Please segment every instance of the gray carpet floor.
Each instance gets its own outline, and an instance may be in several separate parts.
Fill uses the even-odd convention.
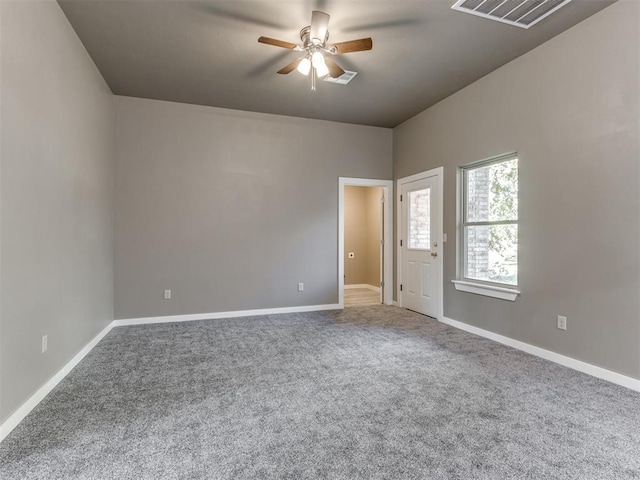
[[[640,479],[640,394],[579,373],[395,307],[375,306],[333,311],[115,328],[0,445],[0,479],[415,479]]]

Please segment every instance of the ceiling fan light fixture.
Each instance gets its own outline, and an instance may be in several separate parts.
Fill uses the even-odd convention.
[[[316,79],[325,77],[340,78],[345,74],[345,70],[332,59],[332,55],[339,55],[345,53],[359,52],[373,49],[371,37],[337,43],[332,45],[328,44],[329,35],[328,26],[330,16],[326,12],[313,11],[310,25],[303,27],[300,31],[301,44],[295,44],[267,37],[259,37],[258,42],[305,53],[276,72],[285,76],[295,70],[305,76],[311,76],[311,90],[316,91]],[[547,1],[545,0],[523,0],[527,1]],[[482,0],[463,0],[467,1],[484,1]]]
[[[311,59],[313,67],[315,68],[316,73],[318,77],[322,77],[327,75],[329,73],[329,69],[326,65],[324,57],[320,51],[315,51],[312,55]]]
[[[318,77],[323,77],[329,74],[329,70],[325,63],[324,62],[315,66],[316,73]]]
[[[311,59],[312,59],[313,66],[317,68],[318,66],[326,64],[325,63],[324,57],[320,51],[315,51],[312,55]]]
[[[299,64],[298,63],[297,71],[303,75],[307,76],[309,74],[311,67],[311,61],[306,57],[301,60]]]

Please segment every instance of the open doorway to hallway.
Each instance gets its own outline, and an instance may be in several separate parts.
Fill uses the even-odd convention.
[[[338,230],[338,291],[340,308],[347,304],[352,305],[357,301],[362,304],[393,304],[393,274],[394,270],[393,245],[393,210],[394,206],[393,181],[385,180],[339,177],[338,211],[339,215]],[[351,190],[350,187],[360,187],[360,190]],[[350,238],[360,235],[361,240]],[[345,303],[345,296],[349,296],[349,301]]]
[[[345,306],[358,306],[382,304],[384,293],[382,287],[384,275],[383,246],[384,232],[384,188],[377,186],[352,186],[345,186],[344,195],[344,292]]]

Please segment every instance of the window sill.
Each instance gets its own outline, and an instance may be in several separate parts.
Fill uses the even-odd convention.
[[[520,294],[520,290],[476,283],[458,280],[453,280],[456,290],[465,292],[497,298],[510,301],[515,301],[516,297]]]

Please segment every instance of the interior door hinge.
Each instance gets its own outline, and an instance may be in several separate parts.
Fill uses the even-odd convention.
[[[401,283],[400,287],[400,291],[403,291],[403,286]]]
[[[383,196],[381,196],[381,203],[385,203],[385,197]]]
[[[403,241],[401,238],[400,243],[401,248],[403,245]]]
[[[400,200],[402,203],[403,199],[403,195],[400,195]]]
[[[383,246],[385,245],[384,239],[381,239],[380,241],[380,245]]]
[[[381,281],[380,283],[380,287],[384,288],[384,281]]]

